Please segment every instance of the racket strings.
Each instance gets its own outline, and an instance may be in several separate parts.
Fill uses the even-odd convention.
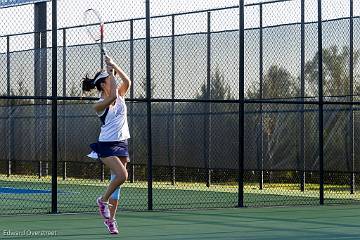
[[[100,48],[103,55],[107,56],[106,50],[105,50],[103,45],[104,35],[104,23],[102,22],[100,14],[95,10],[93,9],[89,9],[84,12],[84,21],[86,24],[86,29],[89,35]]]
[[[104,27],[103,29],[103,24],[99,15],[96,11],[92,9],[88,9],[84,14],[84,21],[85,19],[86,27],[87,31],[92,39],[96,42],[100,42],[103,37]]]

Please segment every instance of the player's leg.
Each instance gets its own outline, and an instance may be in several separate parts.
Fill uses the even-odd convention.
[[[109,206],[108,200],[109,202],[110,197],[117,188],[127,180],[127,172],[125,167],[118,157],[112,156],[113,157],[109,157],[103,158],[101,159],[105,165],[109,167],[112,173],[114,173],[114,177],[113,179],[110,183],[106,191],[102,197],[98,198],[97,202],[99,207],[100,212],[104,218],[104,216],[101,210],[106,208],[106,206]],[[118,230],[116,221],[110,213],[109,219],[105,219],[104,223],[108,230],[111,234],[118,234]]]
[[[102,159],[103,163],[110,168],[110,169],[115,175],[114,179],[111,181],[106,191],[103,196],[99,197],[97,200],[97,204],[99,207],[99,211],[102,216],[106,219],[110,217],[108,213],[109,209],[108,208],[108,203],[110,196],[115,190],[116,188],[126,181],[127,177],[127,173],[126,169],[120,159],[114,156],[103,158]]]
[[[115,219],[116,212],[119,204],[119,202],[121,191],[121,187],[119,186],[113,193],[111,196],[110,200],[109,198],[110,208],[110,219]],[[123,164],[125,168],[126,169],[129,158],[127,157],[119,157],[120,160]],[[112,173],[111,179],[113,179],[115,178],[114,173]]]
[[[115,219],[115,214],[117,210],[119,203],[120,196],[121,192],[121,188],[119,185],[112,194],[109,200],[109,210],[110,210],[109,214],[109,218],[111,219]],[[116,177],[114,173],[111,173],[111,182]]]
[[[102,201],[107,202],[108,202],[111,195],[115,190],[118,186],[122,185],[127,179],[128,178],[128,174],[126,168],[122,162],[118,157],[112,156],[111,157],[107,157],[101,159],[104,164],[110,168],[111,172],[113,172],[115,175],[114,179],[111,181],[106,191],[103,195],[102,197]]]

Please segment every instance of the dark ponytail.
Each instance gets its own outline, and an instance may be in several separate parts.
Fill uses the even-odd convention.
[[[97,73],[96,74],[93,79],[89,78],[87,74],[86,75],[84,79],[83,77],[82,86],[82,90],[85,91],[90,91],[96,87],[98,91],[100,91],[102,90],[101,85],[101,83],[103,83],[105,79],[106,78],[102,78],[96,81],[96,84],[94,84],[94,80],[101,74],[101,71]]]
[[[86,75],[84,79],[83,77],[82,86],[82,90],[85,91],[90,91],[95,88],[94,81],[94,79],[88,78],[88,75]]]

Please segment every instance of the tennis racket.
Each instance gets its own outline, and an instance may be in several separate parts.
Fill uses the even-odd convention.
[[[84,13],[84,20],[88,34],[93,41],[98,45],[101,51],[102,55],[108,56],[107,55],[107,53],[103,45],[104,35],[104,24],[101,18],[101,15],[95,10],[91,8],[87,9]]]

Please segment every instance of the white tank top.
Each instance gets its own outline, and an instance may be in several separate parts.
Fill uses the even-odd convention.
[[[101,113],[97,113],[97,114],[102,122],[101,131],[99,136],[98,141],[103,142],[122,141],[130,138],[129,127],[128,129],[127,112],[127,108],[125,103],[125,99],[117,93],[117,97],[114,105],[111,105]],[[99,101],[103,101],[105,99],[100,98]]]

